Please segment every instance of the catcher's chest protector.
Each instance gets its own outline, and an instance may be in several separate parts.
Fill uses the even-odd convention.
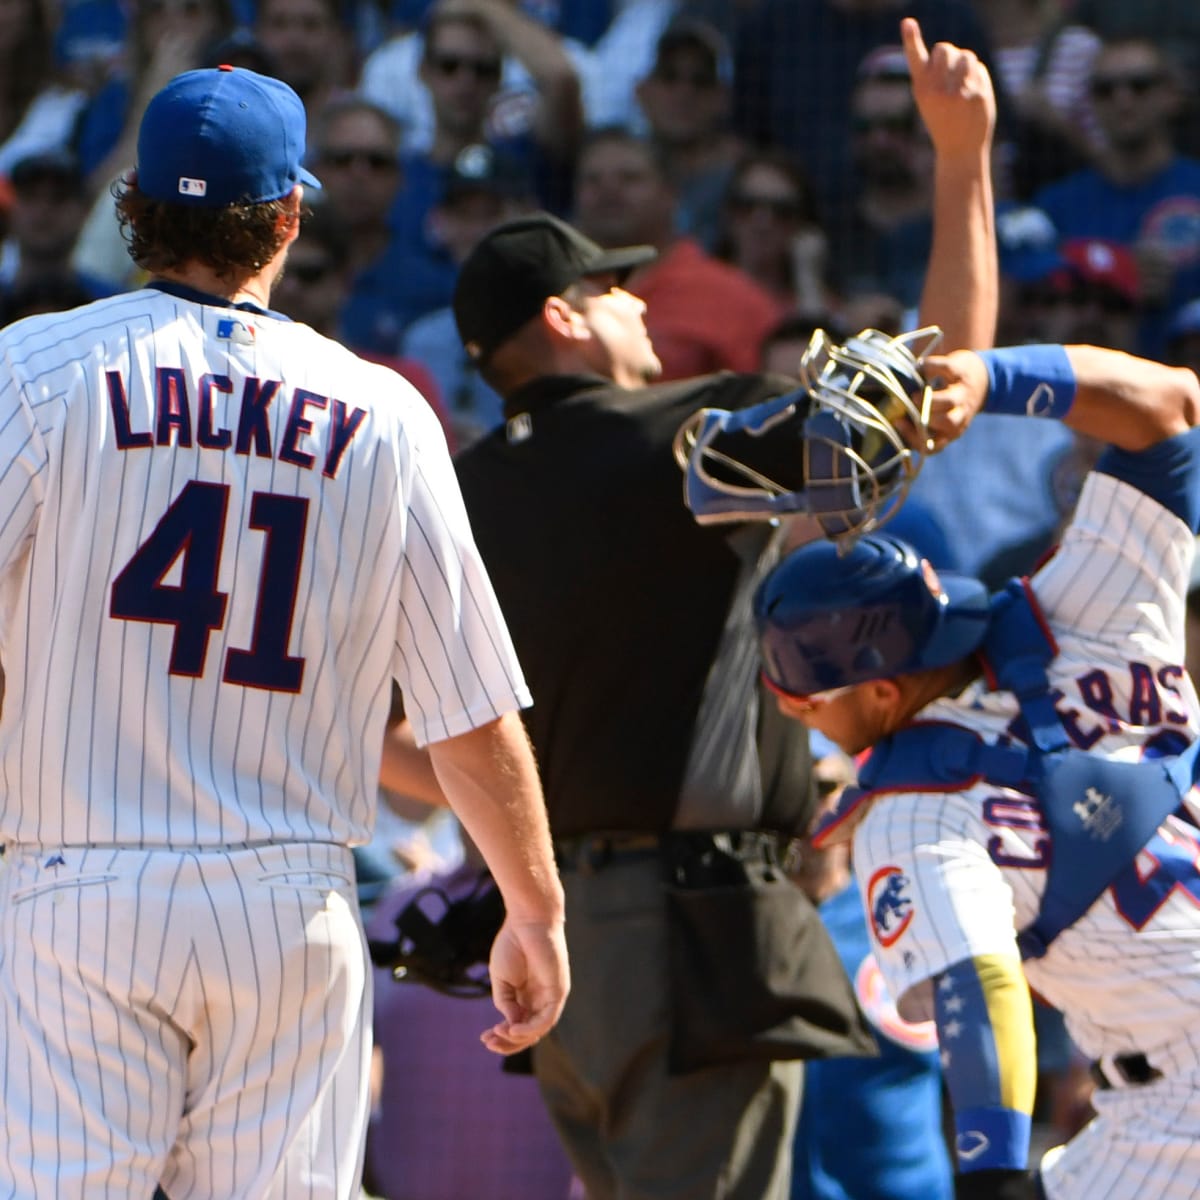
[[[1162,821],[1179,807],[1181,797],[1192,785],[1199,739],[1177,758],[1128,763],[1112,761],[1072,747],[1055,708],[1046,668],[1058,650],[1025,580],[1013,580],[992,599],[992,619],[981,650],[996,686],[1015,693],[1020,707],[1018,727],[1025,744],[988,744],[976,733],[961,726],[933,722],[909,726],[877,745],[860,771],[858,788],[848,788],[830,824],[843,824],[852,811],[889,792],[960,791],[982,782],[1023,791],[1037,804],[1052,846],[1043,901],[1035,920],[1017,935],[1022,958],[1040,958],[1057,936],[1083,916],[1152,837]]]

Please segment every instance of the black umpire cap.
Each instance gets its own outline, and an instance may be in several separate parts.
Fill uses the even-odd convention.
[[[485,234],[461,266],[454,294],[453,307],[458,330],[468,356],[481,363],[522,326],[540,312],[547,297],[558,295],[584,276],[613,272],[624,273],[657,257],[655,248],[647,245],[605,249],[551,214],[542,212],[504,222]]]

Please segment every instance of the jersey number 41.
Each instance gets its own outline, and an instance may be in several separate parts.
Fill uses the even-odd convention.
[[[174,625],[175,630],[169,663],[170,674],[191,677],[203,676],[211,632],[224,626],[229,596],[217,588],[229,497],[228,485],[193,481],[187,484],[112,583],[109,614],[116,619]],[[301,689],[305,661],[286,653],[294,620],[309,502],[306,498],[254,491],[249,505],[249,526],[266,534],[250,647],[226,651],[222,680],[231,684],[294,693]],[[180,583],[169,585],[162,582],[177,560],[180,565]]]

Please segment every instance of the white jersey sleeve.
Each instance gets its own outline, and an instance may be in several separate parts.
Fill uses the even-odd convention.
[[[490,581],[476,547],[444,437],[431,409],[412,447],[406,502],[410,522],[401,571],[400,617],[392,671],[404,694],[405,710],[419,745],[461,734],[512,709],[529,706],[532,698],[522,680],[511,640]]]
[[[0,578],[7,574],[12,564],[21,560],[27,551],[42,501],[41,475],[47,465],[47,450],[33,414],[19,385],[19,373],[7,350],[0,359]]]
[[[900,1001],[916,984],[938,975],[956,962],[982,955],[1016,956],[1013,890],[987,852],[988,833],[970,801],[960,793],[908,793],[884,797],[870,809],[857,828],[854,839],[855,870],[863,882],[863,901],[874,950],[891,993]]]

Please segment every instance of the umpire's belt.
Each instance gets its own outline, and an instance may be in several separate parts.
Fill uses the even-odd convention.
[[[1144,1054],[1134,1053],[1124,1055],[1106,1056],[1093,1062],[1090,1067],[1090,1073],[1095,1084],[1101,1090],[1131,1086],[1142,1086],[1154,1082],[1162,1077],[1162,1072],[1151,1065]]]
[[[714,849],[742,861],[760,861],[772,864],[779,864],[788,838],[774,832],[743,830],[711,832],[711,831],[669,831],[658,834],[646,832],[614,832],[574,835],[554,839],[555,856],[560,870],[594,873],[616,864],[644,859],[660,858],[667,862],[684,861],[700,857]]]

